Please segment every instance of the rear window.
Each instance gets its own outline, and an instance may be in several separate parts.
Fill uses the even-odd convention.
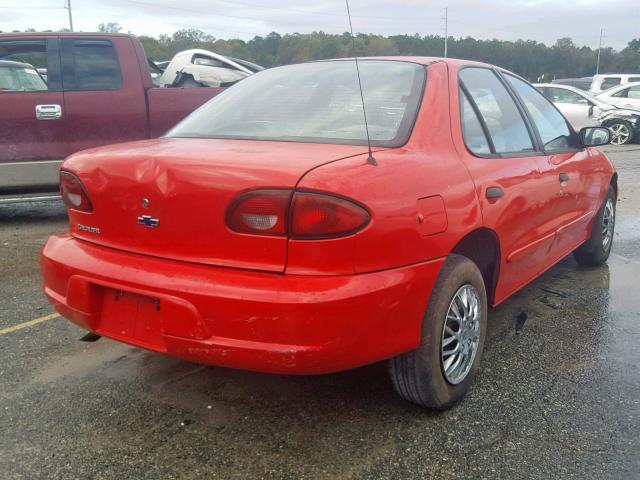
[[[348,60],[309,63],[269,69],[249,77],[215,97],[176,126],[167,136],[175,137],[222,138],[290,141],[366,145],[366,133],[355,61]],[[400,146],[408,140],[419,107],[425,80],[425,66],[412,63],[396,61],[360,60],[359,64],[370,137],[374,146]]]

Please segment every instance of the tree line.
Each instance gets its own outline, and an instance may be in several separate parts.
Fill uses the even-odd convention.
[[[219,39],[198,29],[181,29],[170,35],[163,34],[156,38],[148,36],[138,36],[149,58],[155,61],[169,60],[179,51],[194,48],[201,48],[225,55],[240,58],[268,67],[319,59],[351,57],[355,54],[349,32],[341,34],[331,34],[320,31],[307,34],[292,33],[283,35],[273,32],[265,36],[257,36],[247,41],[239,39]],[[507,41],[496,39],[454,38],[449,36],[448,43],[449,56],[494,64],[514,72],[531,81],[548,81],[557,78],[590,76],[595,73],[598,50],[585,46],[576,46],[571,38],[560,38],[551,46],[532,40]],[[444,38],[437,35],[395,35],[387,36],[358,33],[355,39],[355,53],[359,56],[398,55],[442,56],[444,48]],[[624,49],[617,51],[609,47],[602,48],[600,55],[600,72],[640,73],[640,37],[630,41]],[[116,22],[98,25],[98,32],[120,32],[121,28]]]
[[[281,35],[275,32],[246,41],[235,39],[217,39],[199,30],[188,29],[155,38],[145,36],[139,37],[150,59],[157,60],[169,60],[177,52],[190,48],[203,48],[217,53],[247,60],[268,67],[319,59],[350,57],[354,55],[350,33],[332,34],[317,32],[306,34],[293,33]],[[596,72],[597,50],[584,46],[578,46],[569,38],[558,39],[552,47],[532,40],[507,41],[495,39],[486,40],[467,37],[465,38],[448,38],[448,51],[450,57],[481,61],[497,65],[514,72],[532,81],[548,81],[554,78],[590,76]],[[385,36],[370,34],[357,34],[355,40],[355,50],[358,56],[397,55],[443,56],[444,38],[436,35],[399,35]],[[640,38],[630,41],[627,47],[620,51],[607,47],[600,51],[600,72],[640,73]]]

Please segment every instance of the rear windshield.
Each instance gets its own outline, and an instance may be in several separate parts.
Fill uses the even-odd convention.
[[[300,64],[270,69],[248,77],[208,102],[189,116],[167,134],[172,137],[221,138],[270,140],[366,145],[366,133],[355,62],[350,60]],[[370,137],[374,146],[400,146],[408,140],[419,106],[425,80],[425,67],[418,64],[398,61],[360,60],[359,64]]]

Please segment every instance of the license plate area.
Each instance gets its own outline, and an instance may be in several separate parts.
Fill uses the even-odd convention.
[[[109,288],[105,288],[103,292],[102,310],[99,331],[106,336],[154,350],[164,351],[164,345],[162,333],[162,307],[160,299]]]

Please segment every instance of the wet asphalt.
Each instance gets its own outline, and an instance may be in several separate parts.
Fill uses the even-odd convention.
[[[382,363],[334,375],[302,377],[268,375],[190,364],[103,339],[93,343],[78,341],[85,333],[60,317],[0,336],[0,479],[260,479],[378,479],[552,479],[640,479],[640,144],[627,147],[606,147],[618,169],[621,192],[614,247],[608,266],[592,269],[579,267],[570,256],[491,313],[481,371],[470,394],[458,407],[443,413],[433,413],[404,402],[394,394]],[[66,229],[66,217],[61,204],[0,206],[0,330],[53,313],[41,291],[37,252],[49,234]]]

